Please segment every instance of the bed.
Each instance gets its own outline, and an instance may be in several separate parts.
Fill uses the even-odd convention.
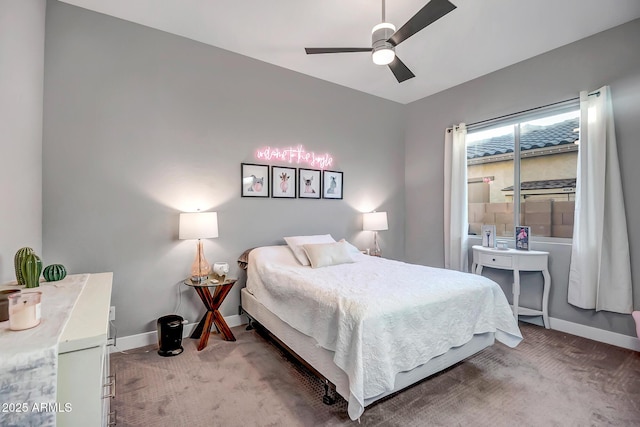
[[[297,257],[302,246],[266,246],[253,249],[246,257],[247,282],[241,293],[242,310],[254,321],[263,327],[348,401],[348,416],[353,420],[358,419],[368,405],[457,363],[491,345],[497,340],[513,348],[523,339],[504,294],[496,283],[482,276],[400,262],[362,254],[346,242],[303,245],[314,249],[345,243],[339,250],[348,252],[348,257],[336,257],[343,262],[330,262],[326,265],[302,265]]]

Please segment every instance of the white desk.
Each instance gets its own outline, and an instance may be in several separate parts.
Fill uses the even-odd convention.
[[[545,328],[549,329],[548,308],[548,299],[551,282],[548,266],[548,252],[531,250],[529,251],[510,249],[506,250],[500,250],[476,245],[472,247],[473,251],[473,255],[472,272],[479,275],[482,274],[483,267],[487,267],[513,271],[514,280],[513,287],[513,309],[514,315],[517,321],[519,314],[526,315],[542,315]],[[520,283],[520,271],[541,271],[544,279],[541,311],[523,307],[519,307]]]

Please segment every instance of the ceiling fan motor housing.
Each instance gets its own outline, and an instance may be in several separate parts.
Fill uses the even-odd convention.
[[[395,55],[395,47],[387,41],[395,32],[395,25],[388,23],[382,23],[375,26],[372,30],[372,55],[376,63],[380,65],[385,65],[392,61]],[[376,61],[376,57],[380,55],[386,56],[387,61],[379,62]]]

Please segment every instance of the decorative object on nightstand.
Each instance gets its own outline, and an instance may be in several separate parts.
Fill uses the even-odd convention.
[[[237,279],[231,279],[227,278],[222,283],[215,280],[209,280],[202,282],[194,282],[188,278],[184,282],[185,285],[193,287],[205,306],[207,311],[189,337],[193,339],[200,339],[197,349],[199,352],[207,346],[211,328],[214,324],[225,341],[237,341],[218,309],[221,305],[235,283]],[[215,288],[212,296],[209,288]]]
[[[41,302],[42,292],[27,292],[23,293],[16,293],[8,295],[9,305],[8,309],[9,315],[9,330],[18,331],[32,328],[39,325],[41,321]]]
[[[503,240],[496,240],[496,249],[501,250],[507,250],[509,249],[508,244],[508,242]]]
[[[62,280],[66,277],[67,273],[66,268],[61,264],[53,264],[44,268],[43,272],[43,276],[45,280],[49,282]]]
[[[515,248],[519,250],[529,250],[529,241],[531,234],[531,228],[528,226],[515,226],[515,239],[516,241]]]
[[[481,230],[482,236],[482,246],[491,248],[495,247],[496,225],[483,225]]]
[[[14,264],[16,279],[19,285],[25,285],[24,279],[22,273],[22,264],[27,255],[34,253],[33,249],[29,247],[23,247],[17,251],[14,257]]]
[[[212,268],[211,279],[216,280],[220,283],[224,283],[226,276],[229,272],[229,264],[225,262],[215,262]]]
[[[29,253],[23,260],[21,264],[22,277],[26,288],[34,288],[39,286],[39,280],[42,270],[42,262],[40,258],[34,253]]]
[[[369,254],[376,256],[381,256],[382,252],[378,243],[377,236],[378,231],[388,230],[388,221],[386,212],[374,212],[368,213],[363,213],[363,231],[374,231],[374,247]]]
[[[206,281],[210,272],[210,265],[206,260],[201,239],[208,238],[218,238],[218,225],[217,212],[196,212],[194,213],[180,213],[179,234],[179,239],[197,239],[197,250],[195,259],[191,267],[191,280],[197,283]]]
[[[19,293],[22,291],[19,289],[7,289],[5,290],[0,290],[0,322],[8,321],[9,317],[9,303],[8,299],[9,295]]]

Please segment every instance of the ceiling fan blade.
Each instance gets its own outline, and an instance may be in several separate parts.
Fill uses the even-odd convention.
[[[403,82],[414,77],[416,77],[401,60],[396,56],[392,62],[388,65],[391,70],[399,83]]]
[[[406,23],[397,31],[393,35],[388,41],[393,45],[396,46],[402,42],[423,29],[427,26],[454,10],[457,7],[447,0],[431,0]]]
[[[373,48],[367,48],[305,48],[306,54],[317,54],[338,53],[362,52],[371,52]]]

